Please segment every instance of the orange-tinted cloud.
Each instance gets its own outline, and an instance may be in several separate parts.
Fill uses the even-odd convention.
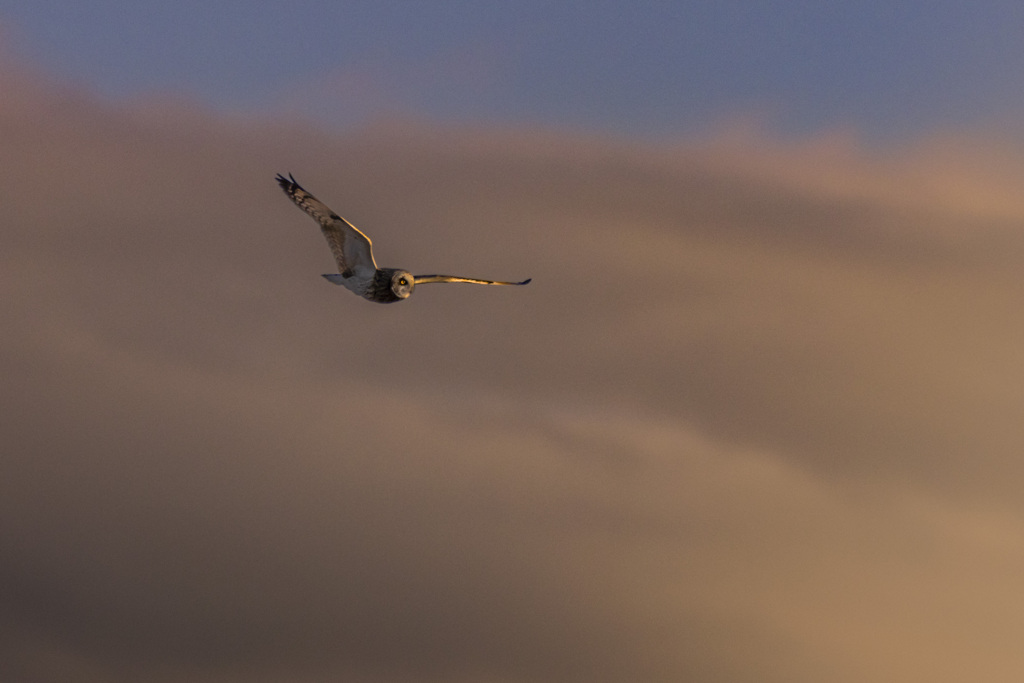
[[[12,76],[0,110],[1,367],[5,451],[0,466],[0,672],[5,680],[365,680],[369,681],[1008,680],[1023,669],[1018,582],[1024,544],[1021,529],[1022,292],[1017,281],[1024,205],[1007,188],[1019,167],[1010,155],[988,167],[981,143],[951,136],[911,149],[871,153],[852,143],[720,142],[668,150],[582,138],[409,128],[340,137],[285,123],[240,123],[198,111],[116,108]],[[317,228],[282,196],[272,177],[286,171],[373,237],[380,265],[534,281],[528,288],[425,287],[401,305],[374,306],[320,280],[333,264]]]

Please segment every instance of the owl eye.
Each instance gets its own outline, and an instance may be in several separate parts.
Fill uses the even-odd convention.
[[[408,284],[408,283],[407,279],[403,278],[402,277],[399,281],[400,285],[404,286]]]

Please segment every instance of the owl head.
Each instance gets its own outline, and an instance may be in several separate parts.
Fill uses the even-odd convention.
[[[413,275],[407,271],[401,270],[397,270],[392,274],[390,288],[394,295],[400,299],[404,299],[409,297],[413,291],[415,284],[415,280]]]

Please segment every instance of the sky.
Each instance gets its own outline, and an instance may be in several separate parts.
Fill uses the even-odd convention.
[[[8,52],[94,91],[117,98],[174,93],[220,109],[259,113],[274,109],[310,116],[325,126],[348,126],[382,116],[427,118],[441,122],[513,124],[585,129],[642,138],[693,135],[732,117],[755,118],[784,134],[801,134],[839,126],[851,127],[870,139],[910,136],[938,126],[1005,123],[1024,113],[1024,50],[1018,37],[1024,29],[1024,8],[1011,0],[824,3],[802,0],[626,3],[621,0],[421,3],[393,0],[195,3],[54,0],[40,3],[0,2],[0,19]]]
[[[1018,681],[1024,671],[1024,461],[1024,286],[1024,145],[1017,134],[1020,10],[1003,3],[905,3],[899,13],[869,1],[827,10],[818,3],[448,3],[170,4],[0,3],[0,549],[0,680],[18,682],[303,683],[566,682]],[[286,172],[372,237],[379,265],[506,280],[534,279],[527,287],[424,286],[402,303],[376,306],[322,280],[335,265],[315,223],[289,203],[273,179]]]

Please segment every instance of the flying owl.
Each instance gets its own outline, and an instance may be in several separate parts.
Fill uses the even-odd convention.
[[[413,276],[409,271],[393,268],[378,268],[373,257],[371,241],[365,234],[314,197],[300,186],[291,175],[287,179],[279,174],[276,178],[279,185],[294,203],[318,222],[338,265],[339,273],[322,275],[331,283],[342,286],[371,301],[379,303],[391,303],[408,298],[416,285],[430,283],[459,282],[492,285],[526,285],[531,279],[518,282],[507,282],[442,275],[423,275]]]

